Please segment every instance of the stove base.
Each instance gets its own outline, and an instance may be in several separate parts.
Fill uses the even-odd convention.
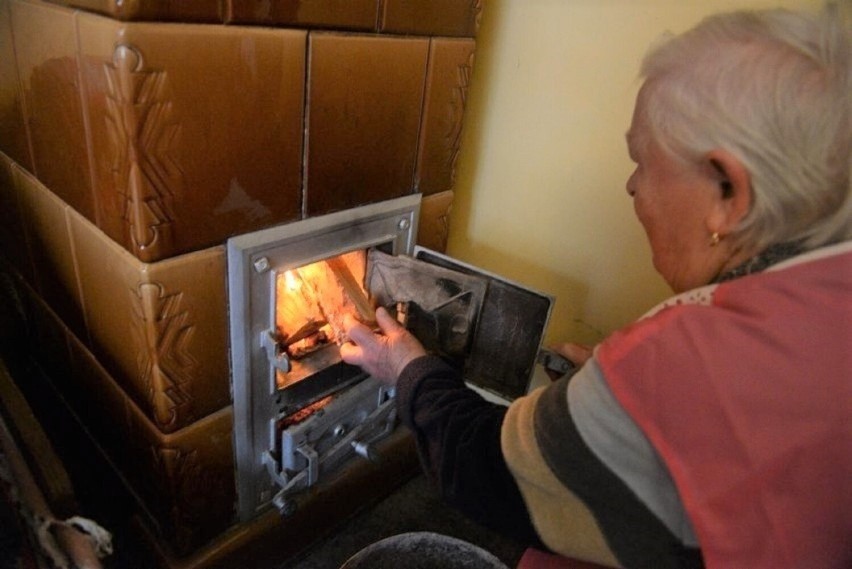
[[[137,518],[135,525],[144,543],[151,551],[159,566],[164,569],[202,569],[227,568],[264,569],[283,563],[308,549],[311,545],[330,535],[349,518],[383,498],[417,474],[419,466],[413,439],[404,428],[400,427],[375,446],[383,459],[378,465],[364,460],[354,461],[324,483],[306,492],[297,498],[298,508],[291,516],[283,518],[273,509],[253,521],[232,527],[209,544],[188,557],[180,558],[167,549],[162,538],[154,534],[145,523]]]

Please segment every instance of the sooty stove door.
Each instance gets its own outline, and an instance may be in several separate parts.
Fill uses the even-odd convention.
[[[552,309],[553,298],[428,249],[415,247],[413,257],[388,255],[376,249],[369,251],[366,286],[375,304],[397,310],[397,317],[428,349],[440,355],[459,370],[467,382],[511,401],[527,392]]]

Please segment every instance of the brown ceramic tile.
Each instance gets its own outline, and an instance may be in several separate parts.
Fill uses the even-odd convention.
[[[71,371],[65,389],[60,389],[97,442],[105,449],[141,501],[144,508],[162,530],[164,541],[181,554],[187,553],[226,529],[232,523],[235,494],[233,452],[231,443],[232,409],[228,407],[173,434],[163,435],[128,397],[110,375],[81,343],[71,338]]]
[[[10,0],[0,0],[0,152],[3,152],[26,168],[32,171],[32,163],[29,150],[21,101],[17,65],[15,58],[12,37]]]
[[[463,120],[474,57],[475,41],[465,39],[436,39],[431,40],[429,64],[423,119],[420,135],[416,181],[418,191],[429,194],[453,189],[456,163],[460,147]]]
[[[13,166],[24,227],[34,273],[34,288],[45,301],[75,333],[82,334],[85,330],[82,306],[66,219],[67,206],[30,174],[17,166]]]
[[[449,217],[454,197],[454,191],[446,191],[423,197],[421,202],[420,215],[418,225],[417,244],[432,250],[440,252],[446,252],[449,228]]]
[[[474,37],[478,29],[484,0],[384,0],[384,11],[381,31],[390,33]]]
[[[232,523],[235,498],[231,436],[233,423],[232,410],[228,407],[171,435],[163,435],[134,404],[86,348],[34,292],[26,286],[25,294],[32,347],[40,356],[39,361],[54,388],[60,393],[96,443],[105,450],[142,501],[139,505],[155,517],[155,523],[164,530],[164,539],[173,549],[186,553],[226,529]]]
[[[12,160],[0,152],[0,257],[6,258],[15,269],[26,281],[33,283],[33,271],[25,236],[24,226],[22,221],[14,166]]]
[[[71,233],[78,265],[92,352],[134,401],[163,432],[173,432],[229,404],[229,378],[224,249],[220,246],[152,264],[143,263],[122,249],[86,220],[72,212],[70,216]]]
[[[146,506],[155,517],[160,527],[160,537],[179,556],[185,556],[224,531],[234,522],[236,495],[232,441],[233,413],[229,406],[173,434],[163,436],[133,405],[129,405],[132,429],[127,440],[131,461],[123,470]]]
[[[412,193],[418,129],[420,120],[428,45],[427,39],[311,33],[306,163],[306,211],[311,216]]]
[[[29,125],[35,173],[42,182],[67,203],[92,220],[95,212],[92,192],[81,101],[78,86],[78,70],[73,12],[65,8],[23,0],[12,0],[11,12],[18,69],[21,80],[24,114]]]
[[[377,28],[378,0],[313,0],[309,1],[299,0],[229,0],[230,8],[229,20],[238,23],[271,24],[285,26],[312,27],[372,31]]]
[[[119,20],[142,20],[192,22],[222,22],[226,0],[134,0],[130,1],[122,0],[48,0],[54,3],[83,9],[100,13]]]
[[[172,425],[180,425],[186,420],[203,416],[230,403],[229,351],[224,247],[218,247],[149,265],[146,284],[140,284],[134,294],[138,315],[148,325],[148,336],[138,353],[148,352],[148,365],[152,367],[151,381],[157,397],[153,402],[153,421],[164,431],[169,431]]]
[[[78,18],[82,64],[95,165],[95,182],[100,208],[98,225],[112,238],[143,261],[150,262],[224,242],[226,237],[297,218],[301,210],[301,164],[304,87],[305,31],[237,27],[123,23],[83,13]]]

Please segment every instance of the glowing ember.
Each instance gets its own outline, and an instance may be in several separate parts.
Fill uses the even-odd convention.
[[[303,421],[330,403],[334,399],[334,395],[330,395],[311,404],[288,416],[279,420],[276,426],[281,430]]]

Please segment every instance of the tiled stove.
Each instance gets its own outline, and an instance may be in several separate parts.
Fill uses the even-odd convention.
[[[26,304],[30,343],[54,383],[138,496],[145,527],[161,545],[164,562],[200,567],[252,540],[254,535],[282,527],[293,535],[311,535],[313,517],[297,512],[287,520],[261,503],[261,515],[246,514],[235,472],[235,420],[243,420],[232,399],[226,241],[232,237],[401,199],[417,201],[409,239],[439,251],[445,247],[454,172],[481,0],[274,0],[262,2],[235,0],[70,0],[52,3],[35,0],[0,0],[0,269],[13,275]],[[384,468],[362,461],[337,484],[299,499],[342,515],[372,497],[364,488],[384,488],[413,464],[409,442],[396,432],[383,439]]]

